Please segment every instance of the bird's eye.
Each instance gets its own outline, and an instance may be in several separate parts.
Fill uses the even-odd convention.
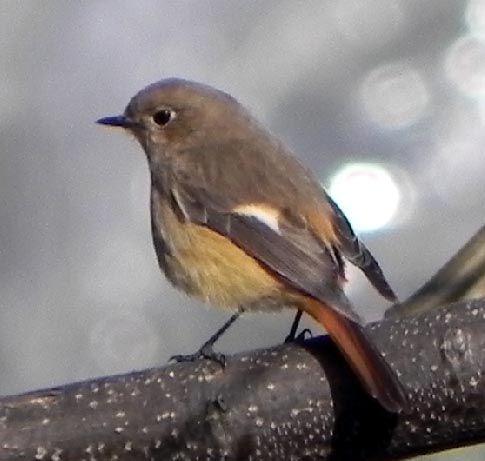
[[[156,112],[152,117],[154,122],[161,127],[166,125],[173,117],[174,115],[173,111],[172,111],[168,109],[163,109],[161,110]]]

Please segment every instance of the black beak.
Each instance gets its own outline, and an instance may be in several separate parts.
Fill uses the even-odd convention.
[[[124,115],[121,115],[117,116],[113,116],[101,118],[96,121],[96,123],[108,126],[127,128],[129,128],[131,125]]]

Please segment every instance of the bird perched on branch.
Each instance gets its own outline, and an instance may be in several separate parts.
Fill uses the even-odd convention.
[[[243,311],[277,311],[286,306],[307,313],[327,330],[369,393],[391,412],[399,411],[406,406],[406,395],[395,374],[365,333],[361,320],[341,288],[345,280],[344,258],[360,268],[380,294],[393,302],[396,298],[378,264],[364,244],[357,238],[343,213],[312,176],[292,155],[285,146],[269,133],[231,96],[206,85],[179,79],[166,79],[146,87],[133,97],[122,115],[99,119],[100,124],[125,128],[135,136],[145,151],[151,174],[151,217],[153,240],[160,267],[173,285],[191,295],[217,306],[233,309],[235,314],[197,353],[190,356],[176,356],[179,360],[201,356],[221,360],[211,347]]]

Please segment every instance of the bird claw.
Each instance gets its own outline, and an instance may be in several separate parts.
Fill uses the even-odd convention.
[[[292,335],[290,334],[285,338],[284,343],[300,342],[304,342],[307,338],[307,334],[308,335],[308,339],[311,339],[313,336],[312,332],[309,328],[305,328],[297,335]]]
[[[204,346],[196,352],[192,354],[184,354],[174,355],[170,357],[169,361],[182,362],[192,362],[203,359],[209,360],[218,363],[224,369],[226,365],[226,359],[225,355],[221,353],[215,352],[211,346]]]

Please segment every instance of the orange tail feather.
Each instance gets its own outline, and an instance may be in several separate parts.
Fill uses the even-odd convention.
[[[362,326],[343,316],[331,308],[316,300],[307,297],[304,306],[304,310],[323,326],[339,348],[369,393],[380,402],[385,409],[392,412],[398,412],[405,409],[408,404],[407,396],[402,385],[390,367],[365,333]]]

